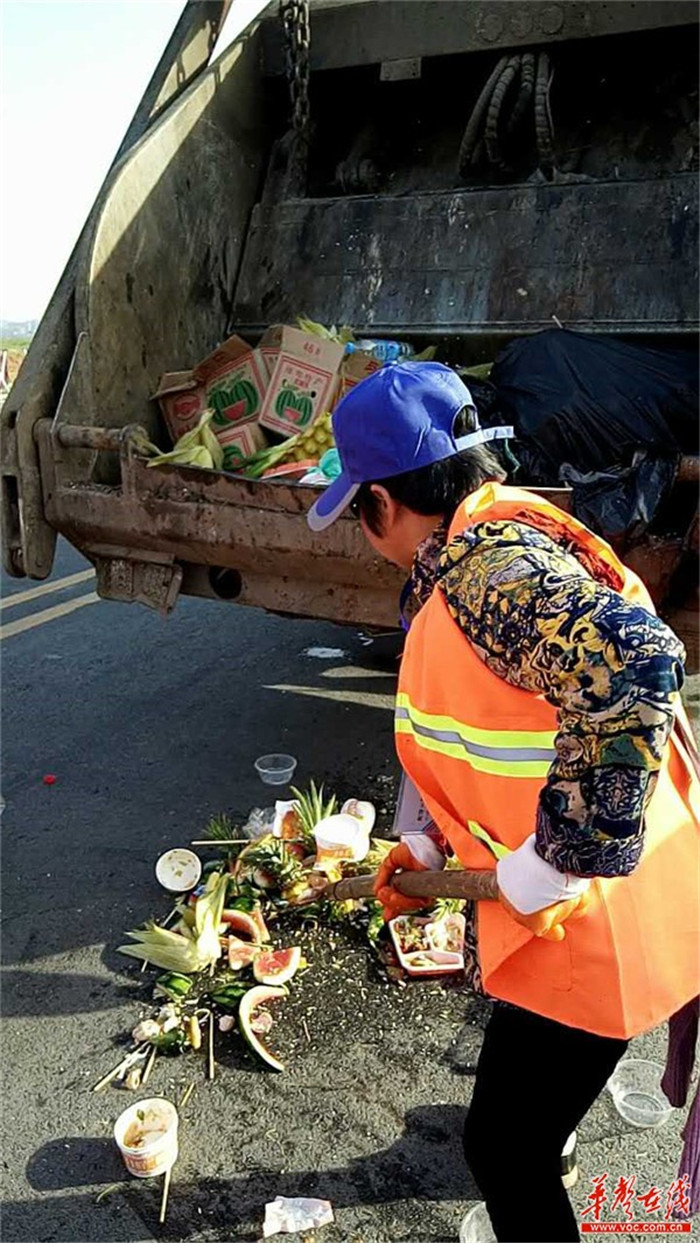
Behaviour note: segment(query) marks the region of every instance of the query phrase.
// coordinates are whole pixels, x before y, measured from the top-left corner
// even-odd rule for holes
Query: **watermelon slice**
[[[235,937],[231,936],[228,940],[228,955],[229,967],[235,971],[251,965],[260,953],[260,949],[259,945],[242,941]]]
[[[223,909],[221,917],[222,923],[238,937],[242,937],[255,944],[261,944],[263,939],[260,924],[251,913],[235,909]]]
[[[282,987],[269,987],[261,985],[251,988],[242,998],[239,1009],[239,1026],[242,1034],[253,1051],[274,1070],[282,1071],[285,1067],[269,1050],[255,1031],[268,1026],[267,1020],[263,1025],[262,1018],[264,1011],[260,1008],[272,1001],[287,996],[287,990]]]
[[[301,959],[301,951],[299,947],[263,952],[256,957],[253,966],[253,973],[257,981],[263,985],[283,985],[289,982],[294,976],[299,967]]]
[[[263,916],[260,904],[256,903],[250,912],[250,917],[255,923],[259,931],[261,943],[269,943],[270,939],[270,935]]]

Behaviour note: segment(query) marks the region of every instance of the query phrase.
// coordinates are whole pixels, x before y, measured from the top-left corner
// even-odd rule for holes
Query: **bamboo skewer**
[[[153,1045],[142,1074],[141,1083],[141,1087],[145,1086],[151,1073],[158,1050],[156,1045]]]
[[[159,1225],[164,1225],[166,1218],[169,1194],[174,1162],[166,1172],[164,1177],[159,1217]],[[195,1084],[193,1080],[188,1086],[181,1098],[178,1108],[179,1113],[183,1110],[193,1092]]]
[[[162,1225],[165,1223],[172,1172],[172,1164],[167,1170],[164,1177],[162,1194],[159,1217],[159,1224]]]
[[[254,843],[256,839],[252,838],[244,838],[240,839],[216,839],[194,840],[190,842],[191,846],[205,847],[204,846],[214,847],[230,845],[249,845]],[[283,838],[278,840],[288,843],[303,844],[304,839],[298,838]]]
[[[213,1011],[210,1011],[209,1018],[208,1043],[208,1080],[213,1081],[215,1077],[214,1042],[214,1016]]]
[[[93,1093],[101,1090],[129,1069],[145,1056],[148,1046],[141,1046],[124,1057],[121,1062],[99,1080],[91,1089]]]
[[[178,1108],[180,1112],[183,1110],[188,1102],[195,1088],[195,1083],[193,1080],[185,1090],[180,1100]]]

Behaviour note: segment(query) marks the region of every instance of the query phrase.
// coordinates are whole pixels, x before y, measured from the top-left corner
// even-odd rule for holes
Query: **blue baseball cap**
[[[308,524],[313,531],[321,531],[333,523],[351,503],[362,484],[403,474],[448,458],[473,445],[514,436],[512,427],[480,428],[472,394],[454,370],[438,362],[400,362],[387,365],[354,386],[339,403],[333,415],[333,431],[343,471],[324,491],[308,513]],[[471,411],[474,429],[464,436],[454,437],[455,418],[465,407]]]

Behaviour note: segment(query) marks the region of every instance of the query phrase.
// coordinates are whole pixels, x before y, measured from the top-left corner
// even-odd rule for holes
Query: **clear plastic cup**
[[[641,1128],[654,1128],[666,1123],[673,1109],[660,1086],[665,1067],[655,1062],[639,1059],[625,1059],[620,1062],[607,1084],[617,1110],[624,1119],[634,1126]]]
[[[488,1212],[483,1202],[478,1202],[470,1207],[462,1220],[459,1236],[459,1243],[496,1243],[496,1239]]]
[[[259,757],[255,762],[255,769],[263,783],[270,785],[286,785],[291,781],[297,766],[297,759],[290,755],[278,753],[272,753]]]

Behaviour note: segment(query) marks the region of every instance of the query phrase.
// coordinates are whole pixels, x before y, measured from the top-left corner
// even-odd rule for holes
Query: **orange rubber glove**
[[[557,942],[562,941],[566,935],[564,924],[569,920],[574,921],[583,917],[586,913],[591,900],[590,889],[572,899],[560,901],[530,914],[522,914],[510,903],[499,888],[498,893],[500,903],[513,919],[538,937]]]
[[[391,886],[391,877],[398,871],[403,870],[420,871],[429,870],[426,865],[418,861],[405,843],[401,843],[391,850],[379,868],[374,887],[374,894],[383,907],[383,919],[387,922],[399,915],[420,909],[432,904],[431,899],[414,899],[401,894]]]

